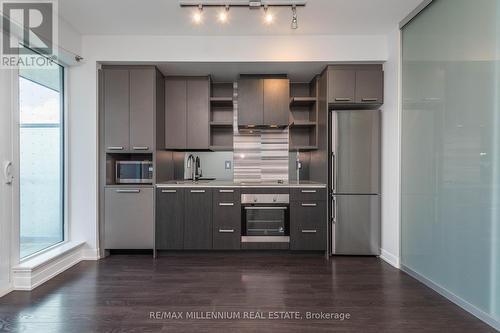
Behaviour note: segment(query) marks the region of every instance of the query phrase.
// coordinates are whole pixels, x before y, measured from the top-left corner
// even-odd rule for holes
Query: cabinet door
[[[208,78],[204,78],[200,79],[187,79],[187,149],[208,149],[209,145],[209,114],[210,110],[209,101],[209,90],[210,90]]]
[[[114,188],[105,188],[105,226],[104,245],[105,249],[153,249],[153,211],[154,201],[152,188]]]
[[[356,72],[356,103],[369,104],[383,104],[383,87],[384,83],[383,78],[383,71],[373,70],[361,70]]]
[[[185,198],[185,211],[184,234],[184,249],[212,249],[212,193],[210,189],[197,189],[186,189]]]
[[[104,136],[106,152],[124,152],[129,150],[129,75],[129,71],[125,69],[104,69],[104,115],[105,131]]]
[[[290,247],[293,250],[308,251],[318,251],[326,249],[327,235],[326,229],[327,224],[326,213],[326,201],[303,201],[299,202],[294,202],[291,204],[290,217]]]
[[[258,125],[262,125],[263,123],[264,94],[263,89],[264,84],[262,79],[242,79],[238,81],[238,126]]]
[[[154,138],[153,134],[155,109],[155,78],[156,74],[154,69],[132,69],[130,72],[130,150],[136,152],[140,151],[147,152],[152,152],[154,147]]]
[[[184,221],[184,189],[176,189],[166,188],[164,189],[158,189],[156,199],[156,228],[155,232],[156,236],[156,249],[161,250],[178,250],[183,249]]]
[[[328,92],[329,103],[346,104],[354,103],[355,97],[356,71],[352,70],[336,70],[329,70],[328,77]]]
[[[167,79],[165,82],[165,145],[167,149],[183,149],[187,147],[187,100],[187,93],[186,80],[182,79]]]
[[[231,250],[240,249],[241,235],[241,208],[239,191],[236,189],[215,189],[213,196],[214,201],[213,212],[213,248],[220,250]]]
[[[290,102],[289,81],[288,79],[264,79],[264,125],[273,126],[271,125],[286,126],[289,122],[289,113],[290,111],[289,106]]]

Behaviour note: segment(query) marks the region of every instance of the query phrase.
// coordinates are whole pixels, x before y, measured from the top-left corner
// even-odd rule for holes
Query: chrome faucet
[[[201,163],[200,159],[197,155],[196,158],[191,154],[188,157],[187,162],[187,166],[190,170],[191,177],[190,179],[194,181],[198,180],[201,176],[202,178]]]
[[[187,168],[191,169],[190,170],[191,176],[190,180],[191,178],[194,182],[196,179],[196,168],[195,164],[196,164],[194,156],[191,153],[188,157],[187,162]]]

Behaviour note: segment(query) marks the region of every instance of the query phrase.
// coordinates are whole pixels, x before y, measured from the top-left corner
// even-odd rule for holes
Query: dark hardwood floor
[[[325,331],[346,332],[496,332],[488,326],[410,277],[376,258],[364,257],[338,257],[326,262],[323,256],[293,255],[223,254],[192,254],[186,255],[163,256],[156,260],[147,255],[114,255],[97,262],[86,261],[75,266],[31,292],[13,292],[0,299],[0,331],[52,332],[160,332],[321,332]],[[262,311],[264,319],[185,319],[191,312],[214,312],[237,312],[242,316]],[[351,317],[343,320],[306,320],[306,312],[342,313]],[[298,311],[303,319],[269,319],[269,312]],[[181,312],[183,319],[162,318],[164,312]],[[159,312],[156,319],[150,318],[152,313]]]

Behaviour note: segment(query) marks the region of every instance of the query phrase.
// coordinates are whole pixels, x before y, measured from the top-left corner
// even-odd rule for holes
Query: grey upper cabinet
[[[154,147],[154,131],[155,103],[156,73],[154,68],[149,69],[133,69],[129,71],[130,85],[130,150],[134,152],[152,152]]]
[[[185,209],[184,232],[184,249],[199,250],[212,249],[212,189],[191,188],[185,190]]]
[[[210,89],[210,84],[208,78],[187,79],[187,148],[192,149],[209,149],[209,123],[210,103],[209,99]]]
[[[153,249],[154,238],[153,237],[153,209],[154,201],[153,188],[146,188],[142,187],[138,188],[130,187],[125,188],[109,187],[105,189],[104,201],[105,205],[104,249]]]
[[[121,152],[129,150],[129,126],[130,122],[129,101],[129,71],[126,69],[103,69],[104,93],[104,132],[105,150],[109,152]]]
[[[349,103],[354,103],[355,99],[355,95],[356,73],[354,70],[345,70],[338,69],[330,71],[328,78],[328,83],[329,91],[330,103],[340,103],[344,104]]]
[[[249,126],[262,125],[264,121],[264,81],[263,79],[247,78],[238,80],[238,126]]]
[[[186,80],[177,78],[168,78],[165,82],[165,147],[168,149],[181,149],[186,148],[187,144],[186,127],[187,129],[187,105],[186,101],[187,97],[187,85]]]
[[[384,85],[383,72],[378,70],[360,70],[356,72],[356,97],[355,99],[356,103],[383,104],[383,89]]]
[[[264,125],[273,126],[287,126],[289,122],[290,102],[289,79],[264,79]]]
[[[105,151],[110,152],[152,152],[154,148],[154,133],[156,109],[156,68],[140,68],[108,67],[103,69],[104,93],[103,101],[104,109],[104,131]]]
[[[166,149],[195,149],[206,150],[209,146],[209,128],[210,106],[209,96],[210,90],[210,83],[208,77],[171,77],[166,79],[165,84],[165,141]]]
[[[285,78],[241,78],[238,82],[238,126],[287,126],[289,121],[289,80]]]
[[[184,200],[185,202],[184,194],[185,190],[177,188],[157,189],[156,202],[156,231],[155,229],[156,238],[155,247],[159,250],[178,250],[183,249],[184,227]]]
[[[379,105],[383,103],[383,97],[384,75],[382,65],[336,65],[328,67],[328,103],[331,104],[348,107],[351,105],[354,107],[359,106],[363,108],[362,104],[375,105]]]

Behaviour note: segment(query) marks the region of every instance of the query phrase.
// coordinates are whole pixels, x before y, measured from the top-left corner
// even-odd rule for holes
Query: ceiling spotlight
[[[220,12],[218,16],[218,20],[222,23],[223,23],[227,22],[229,9],[229,6],[226,5],[224,10]]]
[[[267,24],[271,24],[272,23],[274,18],[272,14],[268,11],[268,7],[267,5],[264,7],[265,21]]]
[[[199,4],[198,9],[193,15],[193,21],[197,24],[201,23],[202,19],[202,14],[203,8],[201,4],[200,6]]]
[[[292,8],[292,17],[291,28],[293,29],[297,29],[298,27],[298,22],[297,18],[296,5],[293,5]]]

